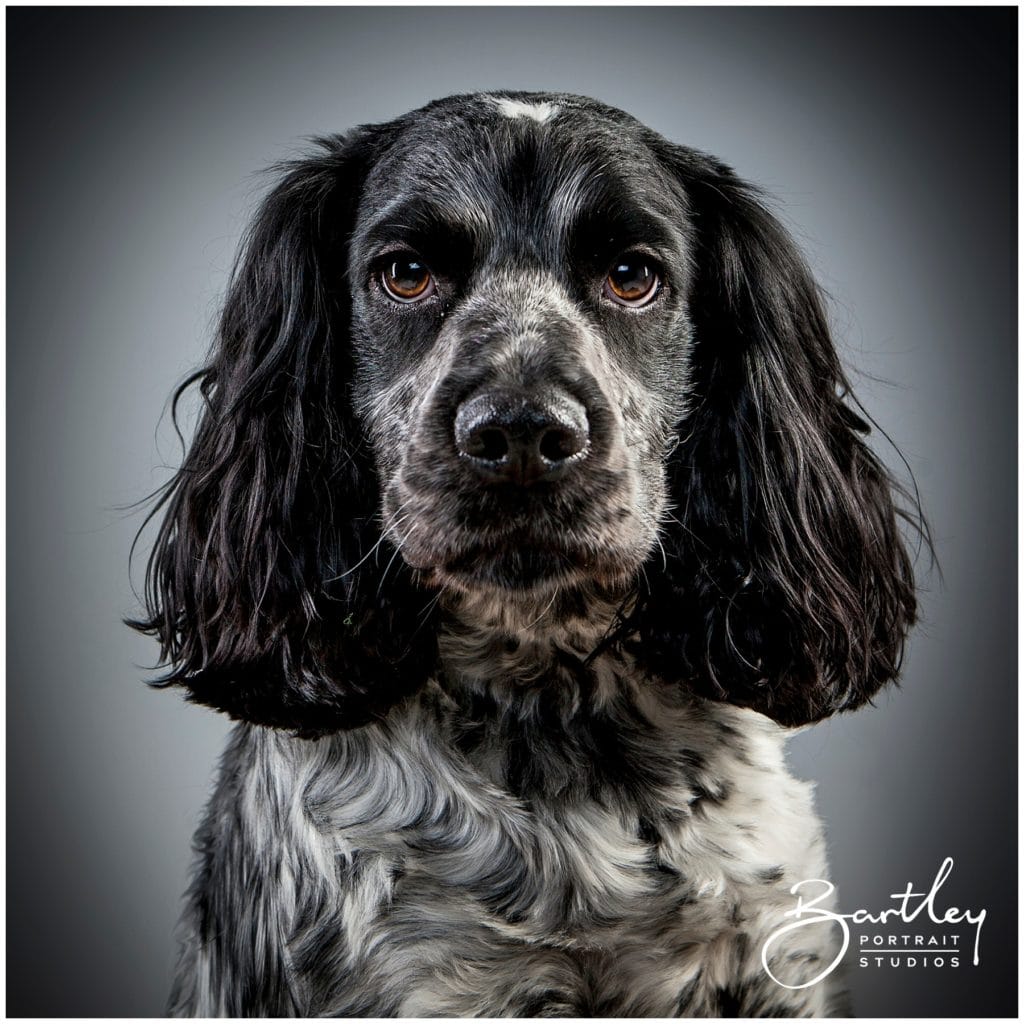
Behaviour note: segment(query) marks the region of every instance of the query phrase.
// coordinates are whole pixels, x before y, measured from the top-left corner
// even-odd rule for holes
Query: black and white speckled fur
[[[824,842],[807,785],[789,777],[783,761],[784,730],[863,703],[895,674],[915,609],[912,574],[898,527],[900,490],[866,445],[814,284],[796,249],[754,191],[714,158],[668,143],[627,115],[582,97],[508,93],[447,98],[392,122],[322,141],[320,153],[290,165],[259,211],[235,271],[211,364],[195,376],[207,404],[183,467],[159,503],[165,514],[149,566],[145,629],[160,638],[171,684],[239,719],[202,829],[171,1010],[176,1015],[714,1016],[827,1015],[846,1011],[839,971],[805,988],[777,985],[760,963],[765,938],[785,923],[795,881],[826,877]],[[535,480],[500,478],[458,446],[458,411],[492,391],[577,417],[587,444]],[[837,935],[822,925],[788,932],[770,947],[773,974],[798,987],[835,957]],[[641,308],[614,302],[601,284],[623,253],[650,262],[660,287]],[[382,288],[382,267],[399,253],[429,265],[431,284],[422,301],[399,303]]]
[[[689,697],[607,656],[586,671],[566,644],[563,668],[525,685],[526,694],[497,694],[493,682],[508,664],[456,659],[450,682],[433,682],[379,723],[314,742],[251,726],[239,726],[223,762],[221,782],[199,837],[201,855],[170,1012],[189,1015],[492,1016],[824,1016],[846,1011],[838,974],[804,990],[786,990],[764,975],[760,948],[794,904],[793,882],[826,876],[824,840],[812,808],[811,787],[788,776],[783,761],[784,731],[756,712]],[[828,926],[811,926],[772,946],[773,972],[794,986],[818,974],[835,956],[839,936]]]

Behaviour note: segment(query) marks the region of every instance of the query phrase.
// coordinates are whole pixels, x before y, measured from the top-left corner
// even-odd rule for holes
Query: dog
[[[167,671],[158,681],[238,720],[201,828],[169,1013],[204,1016],[825,1016],[847,1012],[836,928],[792,918],[800,882],[827,878],[825,843],[808,784],[790,778],[782,755],[787,730],[863,704],[896,675],[917,602],[904,522],[918,522],[915,501],[868,448],[869,420],[854,399],[831,338],[822,296],[798,250],[756,189],[715,158],[669,142],[622,111],[573,95],[503,92],[448,97],[392,121],[317,140],[316,151],[283,167],[242,242],[209,364],[181,387],[198,384],[204,408],[181,468],[161,495],[139,629],[158,637]]]

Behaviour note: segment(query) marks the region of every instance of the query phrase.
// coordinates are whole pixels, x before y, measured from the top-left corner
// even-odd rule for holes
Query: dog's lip
[[[458,545],[432,551],[403,545],[403,555],[415,569],[441,568],[446,571],[465,571],[477,563],[499,561],[525,554],[533,558],[548,557],[553,561],[583,567],[602,560],[600,554],[586,549],[578,545],[536,541],[513,533],[502,541],[474,539]]]
[[[583,567],[600,559],[599,555],[578,545],[530,542],[523,538],[513,538],[511,542],[501,543],[480,542],[467,544],[457,551],[447,555],[444,561],[445,568],[454,568],[471,561],[482,561],[507,560],[525,556],[536,558],[546,557],[564,564],[568,562]]]

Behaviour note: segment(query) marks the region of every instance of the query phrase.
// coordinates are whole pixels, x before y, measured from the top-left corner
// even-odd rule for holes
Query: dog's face
[[[393,544],[429,585],[528,591],[590,582],[602,587],[628,584],[651,552],[666,508],[665,464],[685,416],[693,339],[687,308],[693,243],[684,193],[637,127],[591,103],[481,98],[439,106],[412,120],[368,175],[349,250],[355,402],[373,443],[382,484],[383,522]]]
[[[591,100],[563,95],[501,94],[449,97],[389,123],[322,140],[319,153],[291,164],[254,218],[232,280],[211,363],[196,376],[207,405],[184,464],[157,507],[166,511],[149,566],[146,618],[135,625],[160,637],[170,682],[239,718],[318,734],[378,717],[438,671],[439,594],[548,607],[560,593],[576,618],[612,598],[622,613],[603,649],[704,697],[752,707],[790,725],[860,704],[897,673],[904,637],[916,614],[912,572],[897,523],[901,491],[864,442],[867,432],[834,349],[818,291],[796,247],[753,189],[714,158],[668,142],[629,116]]]

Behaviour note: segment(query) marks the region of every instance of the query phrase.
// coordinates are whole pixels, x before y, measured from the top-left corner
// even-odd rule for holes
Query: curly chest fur
[[[521,672],[522,652],[505,649],[505,658],[472,663],[485,670],[467,672],[456,656],[450,672],[379,724],[311,742],[245,726],[236,733],[201,841],[204,863],[195,887],[195,929],[209,931],[190,981],[214,977],[217,955],[239,960],[239,944],[255,938],[266,1011],[322,1015],[470,1016],[803,1014],[827,1012],[834,993],[827,983],[793,991],[771,983],[761,967],[761,945],[794,901],[788,890],[795,880],[824,876],[824,849],[808,786],[790,778],[783,767],[781,730],[755,713],[690,698],[653,680],[636,679],[617,658],[605,656],[586,668],[564,648],[543,677]],[[815,976],[833,957],[832,937],[819,927],[772,947],[791,985]],[[212,934],[213,902],[228,893],[248,904],[246,939]],[[233,1012],[211,992],[192,1004],[211,1012]],[[186,981],[177,999],[197,1000]]]

